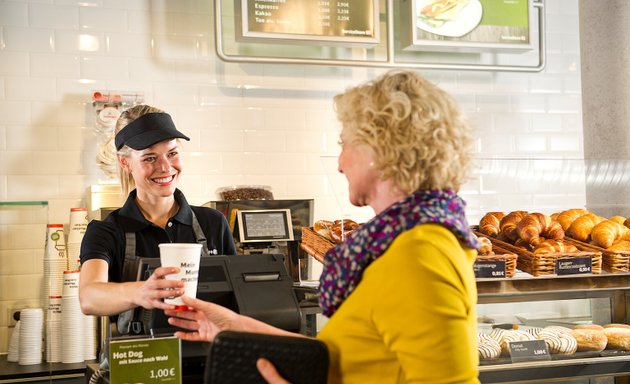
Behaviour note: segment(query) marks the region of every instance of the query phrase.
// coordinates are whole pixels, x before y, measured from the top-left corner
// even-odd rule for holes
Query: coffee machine
[[[307,257],[301,249],[300,245],[302,234],[302,227],[308,227],[313,226],[314,199],[275,199],[273,200],[247,200],[209,201],[203,205],[216,209],[223,213],[228,220],[234,239],[239,254],[255,254],[259,253],[280,254],[285,255],[285,265],[294,282],[298,282],[300,278],[300,264],[299,259]]]

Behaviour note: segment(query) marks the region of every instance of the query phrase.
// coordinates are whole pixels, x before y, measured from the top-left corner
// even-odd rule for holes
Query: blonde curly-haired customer
[[[320,306],[329,320],[317,337],[327,345],[330,356],[329,383],[477,383],[476,286],[472,267],[478,244],[465,219],[465,202],[456,194],[470,170],[472,140],[471,130],[448,95],[415,72],[395,69],[374,80],[350,89],[334,98],[338,117],[343,126],[340,137],[341,152],[337,168],[348,179],[351,204],[359,206],[371,206],[377,215],[364,224],[326,254],[320,284]],[[228,329],[281,334],[285,332],[216,305],[184,297],[184,302],[198,311],[180,313],[168,312],[171,324],[192,330],[176,334],[185,340],[212,340],[217,332]],[[268,360],[259,359],[258,369],[270,383],[284,383]]]

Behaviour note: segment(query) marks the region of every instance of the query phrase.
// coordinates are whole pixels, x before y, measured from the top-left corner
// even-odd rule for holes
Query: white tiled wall
[[[245,183],[271,185],[276,198],[315,198],[315,217],[369,216],[369,210],[352,210],[345,201],[343,178],[335,173],[338,127],[331,106],[331,97],[346,87],[371,78],[382,70],[279,65],[233,64],[219,62],[214,52],[211,1],[123,0],[0,0],[0,201],[29,200],[49,201],[47,222],[68,223],[70,207],[85,206],[85,189],[104,177],[93,161],[96,150],[90,94],[94,90],[118,90],[144,93],[146,102],[165,109],[193,140],[185,145],[186,173],[181,187],[192,203],[200,204],[215,199],[214,190],[220,186]],[[425,76],[441,85],[454,96],[477,129],[479,157],[581,158],[583,152],[581,116],[579,45],[577,2],[573,0],[547,0],[547,68],[541,73],[422,71]],[[482,172],[464,190],[473,218],[485,209],[529,207],[539,204],[550,210],[572,203],[583,205],[581,192],[554,191],[539,183],[519,183],[516,177]],[[31,300],[42,269],[32,254],[25,258],[7,252],[9,228],[16,223],[4,216],[0,228],[0,353],[7,350],[7,308],[17,299]],[[22,234],[30,244],[40,244],[43,222],[36,230]]]

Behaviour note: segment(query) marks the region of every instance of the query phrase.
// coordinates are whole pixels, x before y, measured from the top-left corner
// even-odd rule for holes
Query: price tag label
[[[592,272],[592,259],[589,257],[578,257],[576,258],[560,258],[556,260],[555,267],[557,275],[591,274]]]
[[[163,338],[131,339],[127,340],[114,340],[110,342],[109,360],[110,364],[110,382],[123,384],[130,383],[161,383],[178,384],[182,383],[180,339],[173,337],[165,337]]]
[[[552,360],[545,341],[543,340],[529,340],[527,341],[509,342],[508,345],[512,362],[534,361],[547,360]]]
[[[502,278],[506,277],[506,265],[505,261],[490,261],[485,260],[481,261],[476,261],[473,266],[474,272],[476,278]]]

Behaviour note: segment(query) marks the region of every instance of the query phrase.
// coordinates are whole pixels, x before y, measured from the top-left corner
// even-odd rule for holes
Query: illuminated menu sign
[[[330,0],[241,0],[241,37],[245,40],[265,40],[270,39],[306,41],[322,41],[345,44],[379,44],[379,38],[378,30],[379,20],[378,0],[346,0],[342,1]]]

